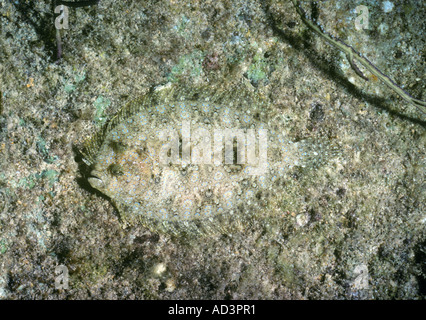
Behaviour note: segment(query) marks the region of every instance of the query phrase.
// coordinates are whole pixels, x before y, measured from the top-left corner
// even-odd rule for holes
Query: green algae
[[[179,59],[178,63],[174,66],[173,66],[171,70],[170,75],[168,75],[168,81],[172,82],[176,82],[181,81],[183,77],[187,77],[196,78],[200,76],[202,72],[202,64],[204,57],[203,51],[195,50],[191,54],[185,55]]]
[[[22,178],[17,182],[17,186],[29,189],[32,189],[37,185],[43,180],[46,180],[48,184],[49,188],[53,188],[54,183],[58,181],[59,172],[58,171],[49,169],[51,170],[45,170],[40,173],[37,173],[31,174],[26,177]]]
[[[107,108],[111,103],[110,99],[106,98],[102,96],[98,96],[93,104],[96,110],[95,117],[95,123],[99,126],[100,126],[104,125],[107,119],[107,116],[105,115],[105,111]]]

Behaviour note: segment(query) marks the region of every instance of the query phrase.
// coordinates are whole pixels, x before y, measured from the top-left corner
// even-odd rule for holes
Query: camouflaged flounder
[[[315,168],[336,152],[329,143],[311,140],[291,141],[287,138],[288,129],[280,112],[261,97],[244,88],[236,87],[227,92],[217,93],[205,88],[185,89],[169,86],[157,90],[131,103],[118,112],[100,132],[86,142],[82,151],[85,161],[92,169],[89,184],[111,198],[125,224],[141,223],[153,231],[174,234],[207,234],[230,231],[235,228],[241,229],[254,218],[264,219],[272,211],[268,207],[268,197],[278,199],[286,190],[282,187],[289,172],[295,167]]]

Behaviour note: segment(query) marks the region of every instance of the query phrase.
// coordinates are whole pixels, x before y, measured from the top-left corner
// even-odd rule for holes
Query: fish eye
[[[116,164],[112,164],[108,167],[108,171],[114,176],[120,176],[124,174],[124,170],[123,169],[120,165]]]
[[[145,144],[144,146],[141,146],[138,150],[137,148],[136,152],[140,157],[143,157],[148,151],[148,149]]]
[[[123,153],[126,149],[127,147],[123,142],[119,141],[112,141],[110,144],[110,146],[116,154],[117,153]]]

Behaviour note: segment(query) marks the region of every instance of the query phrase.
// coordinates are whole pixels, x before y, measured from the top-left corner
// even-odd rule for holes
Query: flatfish
[[[279,110],[268,102],[266,98],[245,88],[236,87],[228,91],[214,91],[208,88],[184,89],[169,85],[157,89],[141,98],[136,99],[124,107],[97,133],[86,141],[81,151],[85,162],[92,168],[88,180],[91,186],[108,196],[117,208],[124,225],[141,224],[154,231],[175,235],[186,234],[202,235],[227,232],[236,228],[242,229],[253,219],[266,219],[275,211],[271,208],[286,191],[283,186],[290,173],[297,168],[304,170],[313,170],[337,157],[338,149],[333,142],[321,137],[312,137],[295,141],[289,138],[288,129]]]

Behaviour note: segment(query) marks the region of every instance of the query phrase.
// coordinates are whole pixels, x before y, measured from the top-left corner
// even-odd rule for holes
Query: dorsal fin
[[[172,101],[208,101],[211,103],[220,104],[226,101],[233,101],[234,103],[243,102],[240,100],[245,100],[245,102],[261,105],[264,103],[264,97],[250,89],[247,84],[243,83],[237,84],[227,84],[228,90],[224,90],[225,85],[223,84],[216,88],[212,86],[197,86],[190,88],[169,83],[165,85],[157,87],[143,96],[133,99],[124,106],[113,116],[91,137],[87,139],[79,150],[83,156],[83,160],[89,167],[94,163],[97,155],[107,134],[125,119],[130,117],[139,112],[150,108],[155,105]]]

